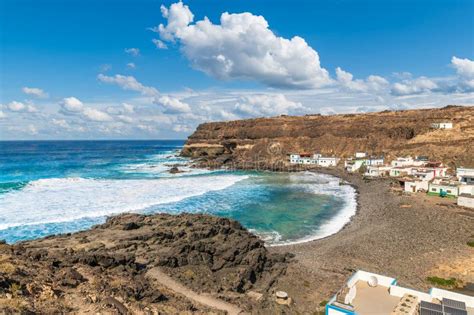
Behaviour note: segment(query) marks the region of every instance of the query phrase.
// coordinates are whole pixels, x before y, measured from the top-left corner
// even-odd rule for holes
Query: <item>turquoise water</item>
[[[105,221],[107,216],[125,212],[150,213],[164,212],[169,213],[207,213],[235,219],[260,236],[270,245],[275,245],[305,241],[330,235],[340,229],[355,211],[354,190],[348,185],[339,185],[338,178],[311,173],[278,174],[265,172],[213,171],[193,169],[186,166],[187,160],[176,155],[184,142],[180,141],[93,141],[71,142],[62,141],[58,142],[0,142],[0,238],[12,242],[36,238],[48,235],[82,230]],[[174,175],[168,173],[171,164],[183,164],[180,168],[186,172]]]

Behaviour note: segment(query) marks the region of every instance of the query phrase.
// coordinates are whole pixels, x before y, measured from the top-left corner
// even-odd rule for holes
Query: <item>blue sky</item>
[[[213,0],[185,1],[180,6],[173,1],[139,0],[65,1],[1,0],[0,15],[0,140],[21,139],[44,139],[185,138],[200,122],[286,114],[320,113],[325,114],[442,106],[453,103],[469,105],[474,103],[474,1],[343,1],[245,1]],[[221,25],[220,16],[225,12],[238,14],[229,17],[227,26]],[[194,27],[207,16],[210,21],[208,27]],[[163,23],[163,30],[149,30]],[[153,43],[153,39],[160,41],[162,50]],[[177,28],[169,27],[175,22],[181,25]],[[291,40],[295,35],[303,41]]]

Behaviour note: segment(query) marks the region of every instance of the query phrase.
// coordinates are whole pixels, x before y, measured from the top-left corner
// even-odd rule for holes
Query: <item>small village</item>
[[[356,152],[353,157],[350,157],[344,160],[344,170],[349,173],[358,173],[367,178],[393,178],[397,180],[402,190],[407,194],[424,193],[431,196],[437,196],[445,198],[455,198],[459,206],[474,208],[474,168],[458,167],[454,170],[449,168],[439,161],[432,161],[428,156],[411,156],[397,157],[388,163],[383,156],[372,156],[365,152]],[[324,167],[337,167],[340,163],[342,159],[338,157],[330,156],[324,156],[319,153],[293,153],[289,155],[289,163],[293,165]],[[452,123],[448,122],[433,123],[431,127],[435,129],[449,129],[453,128]]]

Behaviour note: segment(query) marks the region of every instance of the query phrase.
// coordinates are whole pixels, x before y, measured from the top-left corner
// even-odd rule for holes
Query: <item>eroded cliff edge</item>
[[[287,163],[287,154],[294,152],[319,152],[325,155],[332,155],[340,157],[349,157],[357,151],[365,151],[371,154],[384,155],[387,159],[407,155],[426,155],[435,160],[439,160],[451,166],[474,166],[474,106],[454,106],[450,105],[443,108],[399,111],[386,111],[374,113],[358,114],[289,116],[206,123],[200,125],[188,139],[182,151],[182,155],[196,159],[200,165],[219,166],[228,164],[240,168],[254,168],[259,161],[259,167],[268,168]],[[443,130],[431,128],[431,123],[449,121],[453,123],[453,129]]]
[[[54,236],[12,245],[0,244],[0,314],[50,314],[57,313],[94,314],[101,312],[120,314],[217,314],[224,313],[195,302],[167,287],[160,276],[156,277],[152,271],[157,270],[168,275],[194,292],[206,294],[237,306],[244,310],[275,307],[274,303],[269,300],[277,280],[286,270],[291,255],[271,253],[264,247],[264,242],[251,234],[236,221],[206,215],[190,214],[171,215],[167,214],[149,215],[126,214],[109,218],[106,223],[83,232]],[[249,292],[261,297],[258,303]]]

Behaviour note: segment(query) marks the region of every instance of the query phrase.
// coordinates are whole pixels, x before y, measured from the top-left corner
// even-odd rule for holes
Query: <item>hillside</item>
[[[284,116],[223,122],[204,123],[189,137],[182,151],[182,155],[197,158],[201,165],[231,165],[241,168],[256,168],[255,162],[260,162],[259,167],[269,168],[287,164],[287,154],[294,152],[319,152],[323,154],[344,157],[352,156],[356,151],[366,151],[377,156],[383,154],[388,161],[397,156],[410,155],[426,155],[435,160],[440,160],[451,166],[474,166],[474,106],[447,106],[439,109],[407,110],[403,111],[389,111],[361,114],[347,114],[327,116],[317,115],[295,116]],[[439,130],[430,128],[432,123],[450,121],[455,125],[452,130]]]

